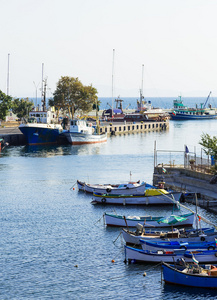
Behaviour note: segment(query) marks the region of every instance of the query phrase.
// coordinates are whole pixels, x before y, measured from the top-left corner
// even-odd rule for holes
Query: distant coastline
[[[165,109],[171,109],[173,106],[173,100],[178,99],[178,94],[177,97],[145,97],[146,102],[147,101],[151,101],[153,107],[157,107]],[[206,101],[206,97],[182,97],[182,99],[185,105],[189,107],[195,107],[196,103],[198,105],[205,102]],[[120,99],[124,100],[123,103],[123,108],[126,109],[126,107],[131,110],[136,109],[137,105],[137,100],[139,100],[139,97],[121,97],[120,95]],[[112,98],[110,97],[98,97],[99,101],[101,101],[100,108],[100,110],[109,109],[112,104]],[[217,100],[212,97],[210,97],[209,102],[212,106],[213,107],[217,107]],[[36,98],[28,98],[33,101],[35,105],[36,103]],[[115,99],[118,97],[114,97],[113,100],[113,108],[115,108]],[[37,97],[37,104],[40,104],[41,98]]]

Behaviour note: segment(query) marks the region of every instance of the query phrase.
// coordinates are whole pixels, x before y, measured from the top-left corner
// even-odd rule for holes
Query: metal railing
[[[212,166],[216,164],[215,163],[213,159],[211,159],[209,155],[208,157],[201,149],[201,154],[202,155],[198,156],[194,152],[190,152],[186,153],[185,151],[163,150],[158,150],[156,149],[156,145],[155,143],[154,156],[154,167],[161,165],[166,167],[167,166],[171,168],[179,166],[184,168],[185,169],[193,170],[204,173],[211,173],[212,171]]]

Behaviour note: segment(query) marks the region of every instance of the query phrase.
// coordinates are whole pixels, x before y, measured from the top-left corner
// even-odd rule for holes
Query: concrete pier
[[[153,131],[165,130],[169,129],[169,121],[167,120],[168,121],[156,122],[156,121],[132,123],[124,123],[112,122],[110,123],[108,122],[100,124],[100,132],[103,133],[107,133],[108,136],[112,135],[116,135],[130,133],[135,133]]]
[[[101,123],[100,126],[100,133],[107,133],[108,136],[114,135],[125,134],[138,133],[143,132],[156,131],[165,130],[169,129],[169,121],[167,120],[168,121],[156,122],[154,121],[135,123],[105,122]],[[4,138],[5,142],[8,142],[10,146],[11,145],[15,146],[22,145],[26,145],[27,143],[25,137],[20,131],[18,127],[17,126],[15,127],[10,127],[0,128],[0,137]],[[67,144],[66,139],[63,138],[65,137],[60,137],[58,144]]]
[[[184,166],[180,165],[175,166],[171,167],[172,166],[163,165],[163,167],[166,171],[166,173],[162,173],[162,165],[160,164],[154,168],[153,180],[153,184],[157,185],[159,181],[161,182],[165,182],[165,188],[181,191],[185,193],[189,193],[191,195],[185,199],[186,202],[196,204],[196,199],[195,192],[197,195],[197,201],[199,206],[208,210],[212,212],[217,213],[217,184],[210,184],[210,180],[213,176],[212,174],[208,174],[203,172],[199,172],[195,170],[186,169]]]
[[[5,142],[9,143],[10,146],[26,145],[26,139],[24,135],[22,134],[18,128],[19,127],[6,127],[4,128],[0,128],[0,137],[3,138],[4,138]]]

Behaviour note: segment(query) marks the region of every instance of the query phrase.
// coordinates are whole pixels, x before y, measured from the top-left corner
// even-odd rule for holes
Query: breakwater
[[[108,123],[104,123],[100,125],[100,133],[107,133],[108,136],[112,135],[116,135],[130,133],[135,133],[151,131],[165,130],[169,129],[169,121],[167,120],[168,121],[156,122],[156,121],[132,123],[114,123],[116,122]]]
[[[100,124],[100,133],[107,133],[108,136],[114,135],[127,134],[154,131],[165,130],[169,129],[169,122],[168,120],[166,121],[157,122],[155,121],[144,122],[132,123],[114,122],[110,123],[108,122],[104,122]],[[4,138],[5,142],[8,142],[9,144],[14,146],[25,145],[27,144],[25,136],[21,133],[18,127],[8,127],[4,128],[0,128],[0,137]],[[60,135],[58,140],[58,144],[67,144],[67,142],[66,138],[62,135]]]

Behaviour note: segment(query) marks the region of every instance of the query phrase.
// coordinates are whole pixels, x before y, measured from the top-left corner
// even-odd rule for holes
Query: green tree
[[[8,96],[0,90],[0,119],[5,120],[5,118],[10,109],[12,105],[12,97],[10,96]]]
[[[203,133],[201,136],[201,141],[199,143],[203,148],[204,152],[208,155],[214,156],[213,157],[216,162],[217,160],[217,137],[215,136],[213,136],[213,138],[208,134]]]
[[[23,117],[28,116],[29,111],[31,111],[33,109],[34,105],[32,101],[31,102],[28,98],[22,99],[24,98],[18,99],[20,98],[15,98],[13,101],[12,111],[16,114],[18,118],[22,118]]]
[[[92,110],[94,104],[98,99],[97,95],[97,91],[92,85],[88,86],[84,86],[78,78],[70,77],[66,76],[62,76],[60,80],[58,81],[56,90],[54,91],[54,95],[53,100],[49,100],[49,105],[54,106],[59,111],[60,109],[67,110],[69,114],[70,118],[73,118],[75,112],[79,110],[83,113],[87,113]]]

